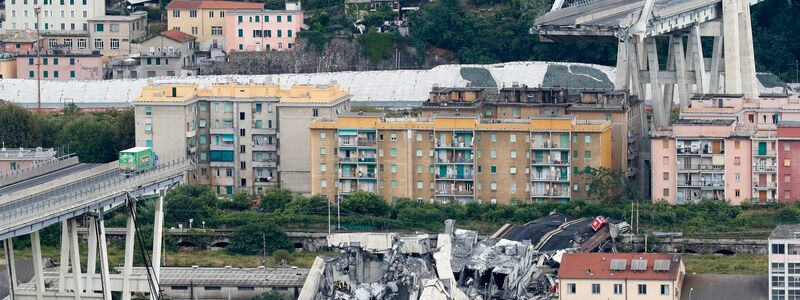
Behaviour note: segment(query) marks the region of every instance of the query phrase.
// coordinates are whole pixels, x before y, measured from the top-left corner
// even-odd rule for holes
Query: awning
[[[339,130],[338,133],[339,136],[354,136],[357,134],[357,130]]]

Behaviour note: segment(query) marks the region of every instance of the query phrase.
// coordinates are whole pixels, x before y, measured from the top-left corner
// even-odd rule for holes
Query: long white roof
[[[100,105],[104,103],[129,103],[139,96],[142,88],[149,83],[196,83],[206,87],[212,84],[225,82],[256,83],[272,82],[285,87],[300,84],[322,85],[336,82],[351,93],[353,101],[424,101],[433,86],[452,87],[501,87],[515,84],[533,86],[581,88],[612,88],[615,71],[613,67],[590,64],[542,62],[512,62],[507,63],[484,65],[441,65],[428,70],[401,70],[336,72],[268,75],[226,75],[179,77],[159,77],[155,78],[84,81],[77,80],[63,81],[42,81],[42,102],[46,104],[69,103]],[[36,103],[36,81],[31,79],[0,79],[0,99],[25,104]],[[780,93],[785,91],[784,86],[773,74],[771,78],[760,73],[761,93]]]
[[[328,84],[335,82],[351,93],[353,101],[424,101],[433,86],[462,87],[471,83],[462,76],[464,68],[469,73],[477,69],[480,77],[491,73],[491,80],[497,87],[510,86],[514,83],[538,86],[542,84],[549,66],[579,67],[595,69],[608,78],[589,78],[589,80],[600,82],[613,78],[613,67],[572,63],[522,62],[485,65],[443,65],[427,70],[401,70],[338,72],[266,75],[227,75],[180,77],[163,77],[143,79],[129,79],[86,81],[75,80],[65,81],[42,81],[42,103],[109,103],[130,102],[140,95],[141,89],[150,81],[154,83],[198,83],[205,87],[215,83],[234,81],[243,83],[250,82],[260,83],[271,82],[287,87],[298,84]],[[36,103],[36,81],[29,79],[0,79],[0,99],[21,103]],[[473,82],[472,86],[483,85],[488,81]],[[475,75],[466,74],[469,79]]]

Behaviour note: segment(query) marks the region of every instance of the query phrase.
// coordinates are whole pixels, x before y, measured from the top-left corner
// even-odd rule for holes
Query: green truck
[[[150,147],[135,147],[119,152],[119,169],[124,172],[129,173],[151,168],[155,162],[155,155]]]

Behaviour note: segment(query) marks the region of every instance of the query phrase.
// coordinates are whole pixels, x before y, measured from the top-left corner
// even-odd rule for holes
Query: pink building
[[[31,166],[55,159],[56,153],[57,153],[54,149],[32,148],[0,148],[0,175],[8,174],[14,171],[20,170],[31,167]]]
[[[54,52],[43,52],[41,56],[41,79],[46,80],[99,80],[103,79],[102,64],[102,56],[90,54],[58,54]],[[37,63],[37,57],[34,51],[27,54],[16,56],[17,78],[36,79]]]
[[[751,179],[751,167],[752,161],[750,136],[737,131],[733,120],[680,119],[674,122],[672,126],[652,132],[651,146],[652,160],[652,197],[653,201],[664,200],[671,204],[681,204],[699,201],[705,199],[728,201],[733,204],[740,204],[752,198]]]
[[[290,51],[294,49],[296,35],[300,30],[303,23],[303,12],[299,8],[292,10],[264,10],[232,11],[225,14],[225,34],[226,48],[229,52],[276,51]]]
[[[779,179],[778,184],[780,195],[779,203],[793,203],[800,200],[800,171],[796,171],[800,162],[800,122],[781,122],[777,128],[778,150],[778,162],[777,166]]]
[[[35,31],[25,30],[10,30],[0,34],[0,44],[3,44],[2,52],[15,54],[18,53],[26,53],[30,51],[35,51],[36,47],[37,36]]]

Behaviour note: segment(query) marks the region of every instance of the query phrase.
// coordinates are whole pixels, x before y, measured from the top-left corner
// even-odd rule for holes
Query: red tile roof
[[[173,0],[167,5],[167,9],[209,9],[232,10],[264,9],[264,3],[229,1],[215,0]]]
[[[559,278],[566,279],[628,279],[651,280],[675,280],[679,278],[679,267],[682,259],[676,254],[636,253],[569,253],[563,255],[559,270]],[[647,260],[646,270],[642,271],[631,271],[631,260],[636,260],[640,259]],[[611,271],[611,259],[624,259],[626,262],[624,271]],[[654,265],[656,260],[669,260],[669,271],[654,271]],[[678,260],[674,260],[677,256]]]
[[[182,43],[192,41],[198,39],[194,36],[180,31],[178,30],[172,29],[165,32],[162,32],[161,35],[174,40]]]

